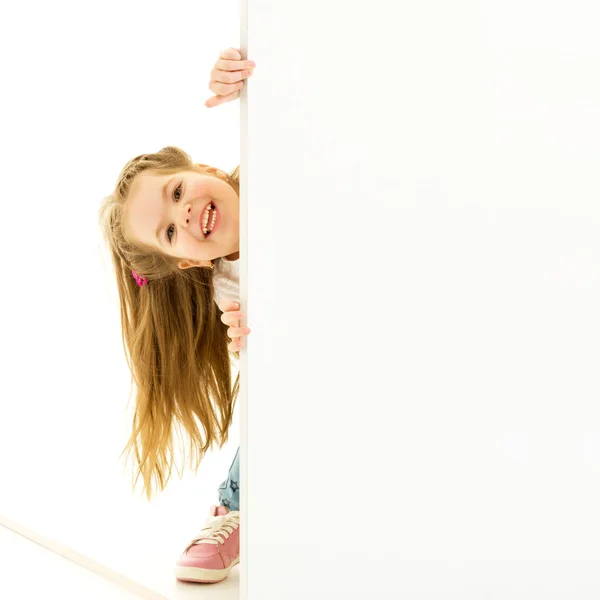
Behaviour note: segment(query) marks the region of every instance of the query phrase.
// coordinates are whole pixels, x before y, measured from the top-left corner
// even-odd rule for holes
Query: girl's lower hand
[[[239,50],[232,48],[223,51],[220,56],[211,72],[211,77],[209,85],[209,90],[217,95],[208,99],[204,105],[208,108],[214,107],[221,104],[235,100],[240,96],[240,91],[244,84],[244,80],[252,75],[255,64],[253,61],[244,61]]]
[[[218,304],[219,309],[224,313],[221,316],[221,320],[224,324],[229,325],[228,335],[233,341],[228,345],[228,349],[233,352],[239,351],[244,345],[244,335],[248,335],[251,331],[248,327],[239,327],[239,322],[244,316],[239,310],[240,306],[238,302],[227,300]]]

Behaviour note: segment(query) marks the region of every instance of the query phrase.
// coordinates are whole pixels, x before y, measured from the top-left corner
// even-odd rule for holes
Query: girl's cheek
[[[210,191],[211,187],[207,181],[200,181],[195,183],[191,188],[194,198],[197,198],[211,195]]]

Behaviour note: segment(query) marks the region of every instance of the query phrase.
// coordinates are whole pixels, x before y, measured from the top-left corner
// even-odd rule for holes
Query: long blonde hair
[[[197,470],[206,452],[216,443],[220,448],[226,441],[239,391],[239,373],[232,385],[231,355],[239,357],[239,352],[229,353],[228,326],[220,321],[221,313],[215,302],[212,270],[208,268],[179,269],[174,258],[135,243],[127,237],[123,224],[124,206],[137,175],[148,170],[161,174],[171,174],[185,170],[209,174],[228,182],[239,196],[239,166],[229,175],[206,165],[194,164],[189,155],[179,148],[168,146],[153,154],[144,154],[131,159],[122,170],[113,193],[105,198],[100,209],[100,224],[109,249],[116,276],[120,307],[123,344],[132,379],[137,388],[136,403],[131,436],[123,452],[129,456],[133,451],[136,461],[134,488],[141,476],[148,500],[152,499],[154,482],[162,492],[171,477],[175,459],[173,434],[180,423],[189,437],[190,465]],[[150,282],[140,288],[132,275],[132,269]]]

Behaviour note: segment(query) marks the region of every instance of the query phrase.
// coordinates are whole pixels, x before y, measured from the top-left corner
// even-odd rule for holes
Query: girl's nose
[[[191,211],[192,209],[191,204],[186,204],[181,208],[182,212],[180,213],[181,217],[181,225],[184,227],[188,227],[191,223],[191,216],[192,218]]]

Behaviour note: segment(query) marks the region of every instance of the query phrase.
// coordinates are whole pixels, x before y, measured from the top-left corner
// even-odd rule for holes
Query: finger
[[[231,47],[222,52],[219,57],[226,59],[241,60],[242,56],[240,50],[235,48]]]
[[[218,96],[225,96],[234,93],[244,87],[244,81],[238,81],[237,83],[227,84],[211,81],[209,85],[209,90]]]
[[[239,310],[240,306],[239,302],[234,300],[229,299],[225,299],[218,303],[218,308],[222,311],[220,312],[225,312],[235,310]]]
[[[244,327],[230,327],[227,332],[229,337],[233,339],[240,337],[244,335],[249,335],[251,331],[250,328]]]
[[[210,77],[209,86],[216,84],[234,84],[240,81],[248,78],[253,75],[253,69],[246,69],[232,72],[229,72],[213,70]]]
[[[212,77],[215,73],[224,72],[234,72],[246,70],[255,68],[256,64],[254,61],[237,61],[225,60],[221,59],[217,60],[211,72]]]
[[[205,103],[206,108],[211,108],[227,102],[229,102],[238,98],[241,92],[237,91],[236,93],[230,94],[226,96],[216,96],[209,98]]]
[[[226,312],[221,315],[221,320],[224,324],[232,326],[239,326],[239,321],[243,318],[243,314],[239,311],[235,312]]]
[[[232,352],[238,352],[245,345],[243,339],[240,338],[238,341],[231,342],[228,346],[228,349]]]

